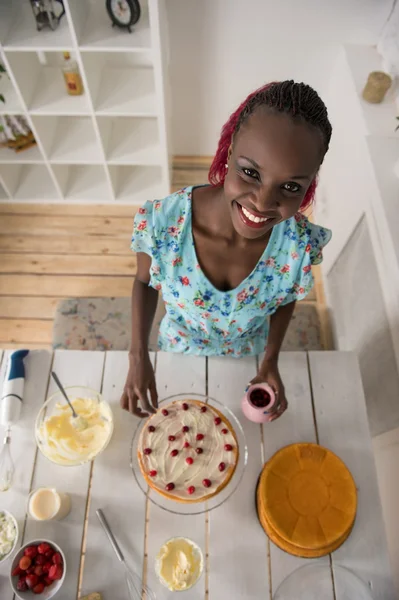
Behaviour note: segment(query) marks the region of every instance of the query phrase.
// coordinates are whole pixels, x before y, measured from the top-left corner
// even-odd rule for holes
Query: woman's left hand
[[[285,389],[279,371],[277,361],[266,362],[265,360],[262,364],[256,377],[251,382],[251,384],[260,383],[267,383],[275,390],[279,406],[277,412],[270,420],[270,422],[280,417],[284,413],[288,406],[288,403],[285,394]]]

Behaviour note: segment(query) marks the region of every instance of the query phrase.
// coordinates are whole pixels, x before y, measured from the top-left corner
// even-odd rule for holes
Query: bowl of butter
[[[35,435],[38,448],[47,459],[59,465],[66,466],[77,466],[91,461],[106,448],[112,436],[113,430],[113,418],[110,406],[102,397],[100,393],[87,387],[76,386],[64,388],[78,416],[74,417],[62,394],[58,391],[48,398],[42,407],[37,417],[35,425]]]
[[[202,551],[198,545],[190,539],[182,537],[175,537],[164,543],[156,557],[155,570],[160,582],[172,592],[187,591],[195,585],[202,574],[204,561]]]

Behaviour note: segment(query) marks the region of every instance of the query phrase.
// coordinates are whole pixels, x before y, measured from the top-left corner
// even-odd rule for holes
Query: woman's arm
[[[275,313],[271,316],[270,321],[269,332],[266,351],[262,365],[272,362],[277,362],[278,358],[284,338],[293,314],[296,303],[295,301],[278,308]]]
[[[278,359],[282,344],[290,321],[295,307],[296,302],[292,302],[277,309],[270,319],[269,333],[265,355],[258,372],[252,383],[262,382],[266,382],[273,387],[276,392],[279,403],[279,408],[272,420],[281,416],[288,406],[283,383],[278,368]]]
[[[144,418],[150,413],[155,413],[158,405],[158,399],[154,372],[149,355],[148,346],[149,337],[157,306],[158,292],[149,286],[150,276],[151,257],[144,253],[137,253],[137,274],[133,285],[131,310],[132,322],[131,343],[129,353],[129,369],[121,401],[121,406],[138,416]],[[138,406],[140,402],[145,412]],[[151,398],[151,404],[148,398],[148,391]]]
[[[132,326],[131,345],[129,353],[131,355],[140,354],[148,352],[148,341],[157,306],[158,296],[158,292],[153,288],[149,286],[151,259],[147,254],[141,253],[137,253],[137,272],[132,291],[132,302],[131,306],[132,322]]]

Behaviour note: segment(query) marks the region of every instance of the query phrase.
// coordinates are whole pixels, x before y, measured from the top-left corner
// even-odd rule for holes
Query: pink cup
[[[277,397],[275,392],[271,386],[266,383],[259,383],[250,386],[247,390],[242,400],[242,410],[245,416],[251,421],[257,423],[264,423],[269,422],[276,412],[278,405]]]

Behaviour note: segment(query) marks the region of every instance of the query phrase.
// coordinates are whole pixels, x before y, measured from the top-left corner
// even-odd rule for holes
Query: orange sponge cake
[[[319,557],[334,551],[346,540],[352,529],[356,515],[357,499],[356,486],[350,473],[342,461],[330,451],[318,445],[301,443],[288,446],[280,450],[271,458],[262,471],[257,491],[257,506],[259,518],[264,529],[272,541],[281,548],[289,553],[304,557]]]
[[[177,401],[165,405],[145,423],[138,443],[138,458],[141,471],[149,486],[165,497],[183,503],[202,502],[218,494],[231,480],[238,462],[239,452],[237,437],[231,424],[226,417],[212,406],[196,400],[189,400]]]

